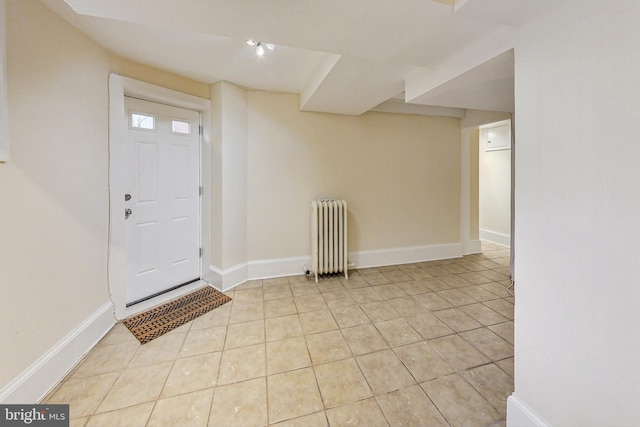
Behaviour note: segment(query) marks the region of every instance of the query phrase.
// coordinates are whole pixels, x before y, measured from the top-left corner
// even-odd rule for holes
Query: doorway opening
[[[478,157],[478,228],[480,240],[504,246],[511,247],[511,203],[512,197],[511,172],[512,168],[511,155],[511,119],[479,126]]]
[[[190,95],[121,76],[116,74],[111,74],[109,80],[109,156],[110,160],[109,171],[110,214],[108,260],[108,283],[110,295],[114,305],[116,319],[121,320],[139,309],[145,309],[145,303],[135,305],[135,310],[127,309],[127,304],[158,292],[154,291],[139,297],[128,297],[127,284],[130,266],[127,243],[127,209],[132,210],[130,218],[141,212],[128,205],[133,198],[133,194],[129,193],[131,187],[127,175],[127,134],[131,125],[125,100],[128,97],[193,111],[199,115],[201,124],[194,127],[198,140],[197,180],[201,184],[196,191],[198,195],[202,194],[197,210],[197,238],[201,239],[197,249],[198,260],[195,275],[186,279],[174,279],[168,289],[190,280],[203,277],[203,269],[210,264],[210,256],[209,223],[206,219],[210,217],[210,157],[211,153],[209,137],[210,131],[210,100]],[[160,298],[167,300],[193,290],[194,285],[188,285],[171,292],[163,294]],[[184,132],[186,122],[180,114],[174,115],[178,122],[174,133]],[[187,264],[174,253],[172,263]],[[146,238],[153,237],[152,226],[148,226]],[[146,246],[153,246],[153,238],[144,241]],[[175,192],[178,186],[173,182],[168,186]],[[149,144],[141,150],[154,151]],[[175,218],[185,217],[176,210]],[[177,247],[176,253],[184,252],[183,247]],[[126,200],[127,194],[131,194],[131,200]],[[165,301],[154,299],[157,304]],[[150,259],[146,258],[142,260],[145,264]],[[142,127],[149,125],[140,121]],[[175,227],[170,233],[176,233]]]
[[[477,254],[482,252],[481,237],[487,242],[495,242],[509,249],[508,271],[512,279],[514,275],[514,229],[515,151],[516,146],[514,120],[512,114],[474,110],[466,119],[461,129],[461,209],[460,218],[461,240],[463,255]],[[483,222],[483,233],[480,235],[480,155],[492,156],[489,160],[502,159],[501,171],[498,175],[500,180],[502,225],[497,234],[491,223],[487,225]],[[485,178],[482,186],[496,189],[495,184]],[[482,194],[486,204],[493,196]],[[491,130],[492,143],[488,143],[489,130]],[[485,140],[481,145],[481,133]],[[501,128],[495,133],[494,128]]]

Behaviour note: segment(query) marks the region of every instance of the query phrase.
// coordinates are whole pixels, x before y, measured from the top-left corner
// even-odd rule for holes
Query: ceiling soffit
[[[46,4],[108,49],[119,55],[207,83],[225,80],[248,88],[301,94],[301,109],[358,115],[375,107],[405,90],[408,101],[414,104],[462,107],[464,90],[468,95],[467,104],[480,108],[487,95],[478,89],[485,77],[487,85],[507,97],[513,75],[495,79],[489,69],[498,65],[492,61],[484,68],[478,66],[512,48],[514,28],[559,0],[457,0],[400,0],[393,2],[385,0],[324,0],[271,0],[267,3],[253,0],[194,0],[187,2],[166,0],[41,0]],[[248,38],[276,44],[276,49],[259,58],[245,42]]]

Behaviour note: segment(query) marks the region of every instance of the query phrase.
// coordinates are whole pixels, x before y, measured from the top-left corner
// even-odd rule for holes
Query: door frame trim
[[[200,242],[203,252],[200,261],[200,278],[207,274],[202,267],[210,265],[210,228],[208,218],[210,218],[210,165],[211,148],[210,137],[210,100],[172,90],[112,73],[109,77],[109,189],[110,210],[108,254],[108,284],[110,296],[114,304],[116,319],[120,320],[126,318],[126,265],[125,250],[124,197],[126,186],[124,175],[126,128],[124,97],[128,96],[197,111],[199,112],[202,129],[200,137],[200,182],[203,189],[200,204]]]

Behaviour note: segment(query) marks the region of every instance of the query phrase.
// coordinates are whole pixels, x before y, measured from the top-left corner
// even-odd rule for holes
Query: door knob
[[[132,210],[128,208],[126,209],[125,210],[125,219],[129,219],[127,218],[132,214]]]

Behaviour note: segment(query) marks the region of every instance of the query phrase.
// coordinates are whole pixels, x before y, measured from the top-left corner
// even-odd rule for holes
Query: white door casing
[[[200,278],[200,179],[199,112],[133,98],[125,97],[126,124],[125,173],[126,194],[132,196],[123,204],[130,213],[125,221],[126,294],[126,302],[131,303],[162,292],[184,283]]]

